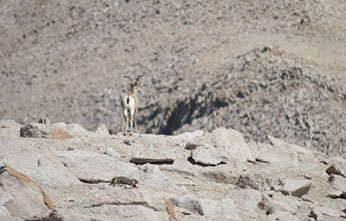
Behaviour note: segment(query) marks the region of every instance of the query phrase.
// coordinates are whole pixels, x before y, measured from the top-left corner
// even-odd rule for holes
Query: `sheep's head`
[[[126,78],[130,81],[130,85],[133,87],[134,86],[139,86],[140,80],[144,75],[140,74],[136,79],[136,80],[131,79],[131,77],[127,75],[122,78]]]

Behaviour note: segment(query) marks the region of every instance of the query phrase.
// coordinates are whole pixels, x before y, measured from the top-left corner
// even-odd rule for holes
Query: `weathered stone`
[[[51,220],[59,220],[61,219],[57,216],[55,207],[47,195],[40,186],[31,179],[22,173],[17,171],[6,164],[7,173],[3,171],[0,175],[0,201],[9,213],[14,217],[18,217],[22,218],[26,220],[32,220],[36,219],[39,220],[43,219],[52,218]]]
[[[271,201],[273,206],[274,206],[276,211],[284,211],[288,212],[292,214],[296,214],[296,213],[299,209],[301,206],[301,201],[296,197],[285,195],[284,195],[280,192],[274,192],[271,197]]]
[[[187,132],[179,134],[173,137],[176,139],[181,140],[185,142],[194,142],[202,136],[205,132],[201,130],[197,130],[192,132]]]
[[[193,143],[187,143],[184,148],[184,149],[188,150],[192,150],[197,149],[198,145]]]
[[[62,128],[56,127],[52,128],[47,134],[47,138],[51,139],[60,140],[64,140],[69,139],[74,137],[74,136]]]
[[[300,219],[293,215],[289,212],[285,211],[278,211],[273,214],[269,215],[269,219],[270,218],[274,220],[281,221],[287,221],[285,220],[294,221],[300,221]]]
[[[250,174],[241,174],[239,177],[237,184],[237,186],[241,187],[242,188],[251,188],[257,190],[263,190],[262,186],[260,184],[257,180],[258,180],[254,175]]]
[[[290,195],[294,196],[299,197],[307,193],[310,189],[310,187],[312,183],[311,181],[303,180],[299,180],[287,178],[284,178],[281,183],[277,184],[279,185],[274,186],[274,189],[279,191],[286,195]]]
[[[271,136],[268,136],[268,138],[272,145],[277,146],[275,147],[286,148],[291,149],[299,153],[301,153],[309,155],[310,154],[311,156],[313,152],[312,151],[302,147],[292,144],[290,144],[278,139]]]
[[[331,165],[326,169],[327,174],[331,175],[332,174],[339,175],[345,177],[346,177],[346,164],[335,163]]]
[[[64,127],[62,128],[64,129],[71,134],[75,136],[94,137],[95,135],[95,133],[91,131],[89,131],[85,129],[80,125],[76,123],[70,123],[72,124],[68,124]]]
[[[44,138],[46,138],[58,140],[63,140],[72,138],[74,136],[63,128],[55,125],[48,124],[34,123],[30,123],[20,129],[20,135],[23,137]]]
[[[268,144],[252,143],[248,145],[251,152],[258,159],[262,159],[270,163],[250,162],[232,157],[223,143],[234,141],[227,138],[225,142],[216,133],[206,133],[191,141],[182,140],[172,136],[145,134],[137,134],[125,138],[132,140],[130,145],[123,144],[124,136],[116,135],[101,138],[92,132],[88,136],[73,134],[74,138],[65,140],[45,139],[18,139],[21,125],[0,121],[0,161],[9,163],[19,170],[24,172],[43,187],[57,206],[58,214],[65,220],[124,220],[128,219],[139,220],[166,220],[173,219],[167,208],[166,199],[172,199],[174,214],[177,220],[272,220],[284,218],[306,220],[314,204],[341,212],[344,210],[344,196],[337,178],[345,178],[339,175],[331,174],[330,185],[326,185],[326,166],[323,162],[330,161],[329,165],[343,162],[322,154],[297,152],[294,148],[280,147]],[[192,152],[184,149],[188,142],[196,145],[196,149],[214,149],[225,156],[228,162],[216,166],[202,167],[193,165],[187,160]],[[288,177],[294,179],[312,182],[314,189],[300,198],[295,196],[284,188]],[[128,162],[133,157],[145,159],[174,159],[174,164],[155,165],[148,163],[139,166]],[[109,187],[109,181],[115,177],[124,176],[138,181],[137,188],[126,187],[117,185]],[[0,188],[0,215],[8,216],[11,212],[4,206],[4,202],[10,202],[14,196]],[[40,127],[49,129],[58,127],[71,134],[67,129],[68,124],[61,123],[49,125],[41,124]],[[321,213],[324,220],[338,219],[341,217],[334,217]],[[228,134],[227,129],[222,129],[220,133]],[[300,177],[308,177],[306,180]]]
[[[220,164],[225,164],[227,160],[227,159],[226,155],[222,153],[220,149],[215,148],[202,144],[203,145],[199,145],[196,149],[191,151],[191,156],[190,154],[191,161],[194,165],[195,164],[203,166],[216,166]]]
[[[334,190],[330,190],[327,194],[327,196],[333,199],[342,198],[342,199],[346,199],[346,195],[345,192],[341,191],[342,190],[332,189]]]
[[[113,149],[114,148],[108,147],[106,151],[106,155],[110,156],[116,159],[119,159],[120,157],[119,153],[118,153]]]
[[[39,138],[45,138],[47,137],[47,133],[39,129],[38,127],[31,124],[29,124],[21,128],[20,129],[20,136],[22,137]]]
[[[52,155],[47,155],[39,158],[37,162],[37,166],[34,171],[33,169],[30,174],[36,181],[42,185],[48,185],[52,187],[63,186],[68,186],[73,185],[80,184],[80,182],[75,174],[74,174],[66,168],[62,162]]]
[[[310,216],[314,218],[317,221],[333,220],[337,221],[340,220],[340,221],[345,219],[346,218],[345,213],[336,209],[328,207],[323,206],[315,205],[311,210]]]
[[[106,155],[84,150],[75,150],[71,151],[67,151],[57,152],[56,154],[63,164],[74,174],[83,182],[90,183],[95,183],[105,181],[110,181],[111,178],[115,176],[130,176],[138,169],[128,163],[122,162],[115,159]]]
[[[251,161],[254,162],[255,158],[253,157],[249,148],[243,137],[239,132],[232,129],[221,128],[217,128],[210,133],[206,133],[200,140],[201,143],[209,144],[210,145],[225,152],[227,154],[227,158],[233,158],[243,162]]]
[[[147,158],[142,158],[134,157],[130,159],[130,162],[138,165],[150,163],[151,164],[155,164],[159,165],[164,164],[172,164],[174,163],[174,159],[166,158],[159,159]]]
[[[223,219],[238,220],[242,220],[239,216],[239,211],[237,207],[235,206],[234,201],[230,199],[218,200],[200,199],[200,203],[204,216],[211,219]]]
[[[8,216],[4,216],[0,215],[0,221],[25,221],[25,220],[21,218]]]
[[[134,173],[133,173],[132,177],[136,179],[140,182],[139,186],[143,185],[148,186],[157,187],[165,189],[169,189],[177,191],[182,191],[182,189],[178,186],[175,183],[172,179],[162,173],[157,165],[147,164],[140,166],[139,170],[138,170]]]
[[[109,132],[107,128],[104,124],[101,124],[97,129],[95,132],[99,137],[104,138],[102,137],[107,137],[109,136]]]
[[[228,169],[227,165],[225,163],[224,165],[220,165],[217,167],[205,167],[201,172],[200,170],[199,176],[205,177],[208,180],[213,181],[217,183],[230,184],[236,185],[240,175],[240,171],[238,169],[232,168]]]
[[[225,199],[227,200],[208,200],[204,199],[184,198],[177,198],[175,197],[170,199],[175,206],[180,207],[186,209],[196,214],[204,216],[208,218],[218,219],[223,218],[221,219],[241,220],[238,213],[239,212],[237,208],[234,204],[233,200]]]
[[[332,198],[341,198],[346,199],[346,178],[341,176],[332,174],[332,175],[329,176],[328,182],[332,185],[332,189],[327,195],[331,197]]]
[[[227,198],[229,198],[233,200],[237,207],[243,211],[246,211],[246,214],[251,217],[255,218],[257,213],[259,212],[260,206],[259,206],[263,199],[262,194],[260,191],[252,189],[234,189],[230,191],[230,192],[227,196]]]

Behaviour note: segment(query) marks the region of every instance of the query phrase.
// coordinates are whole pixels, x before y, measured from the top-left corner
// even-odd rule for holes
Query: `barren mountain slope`
[[[87,128],[96,128],[101,122],[116,132],[121,130],[122,120],[119,101],[128,89],[127,81],[120,77],[126,74],[136,75],[140,73],[146,74],[141,86],[139,122],[141,131],[169,134],[201,128],[209,130],[218,126],[227,126],[242,131],[248,139],[260,140],[267,134],[274,134],[290,142],[308,146],[330,154],[339,154],[345,152],[345,124],[346,45],[346,2],[341,0],[293,1],[146,1],[16,1],[0,1],[0,119],[16,119],[24,123],[46,116],[53,121],[70,121],[80,123]],[[282,76],[288,71],[287,76],[294,75],[293,79]],[[260,83],[270,84],[263,88]],[[269,76],[277,76],[270,81]]]

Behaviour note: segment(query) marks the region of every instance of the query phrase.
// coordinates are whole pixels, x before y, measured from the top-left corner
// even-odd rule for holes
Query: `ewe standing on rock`
[[[127,78],[130,82],[131,88],[131,92],[127,95],[121,100],[121,104],[123,111],[124,118],[125,120],[124,133],[126,136],[128,125],[128,121],[130,124],[130,135],[132,135],[132,132],[133,120],[135,124],[135,129],[137,133],[137,124],[136,115],[138,111],[139,103],[137,95],[137,88],[139,85],[140,78],[144,76],[141,73],[137,78],[136,80],[132,80],[129,76],[124,76],[124,78]]]

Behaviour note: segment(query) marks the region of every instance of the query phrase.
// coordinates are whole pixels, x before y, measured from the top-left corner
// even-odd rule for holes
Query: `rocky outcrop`
[[[135,219],[148,220],[326,220],[341,220],[345,218],[345,180],[343,169],[346,164],[344,160],[331,157],[270,137],[271,144],[255,143],[246,143],[241,133],[232,129],[218,128],[210,132],[198,131],[172,136],[145,134],[135,134],[131,136],[115,135],[107,135],[105,128],[93,132],[86,130],[79,125],[59,123],[58,126],[74,136],[66,139],[49,139],[20,137],[19,131],[24,126],[11,121],[0,121],[0,163],[11,165],[12,170],[4,166],[0,175],[0,219],[13,220],[127,220]],[[135,181],[136,185],[108,185],[113,177],[126,177]]]
[[[56,214],[56,209],[54,204],[49,197],[43,190],[42,187],[35,182],[24,174],[16,170],[10,166],[4,163],[0,170],[0,182],[1,186],[0,191],[0,198],[2,203],[0,216],[16,217],[21,218],[25,220],[44,220],[46,219],[58,221],[62,219]]]

